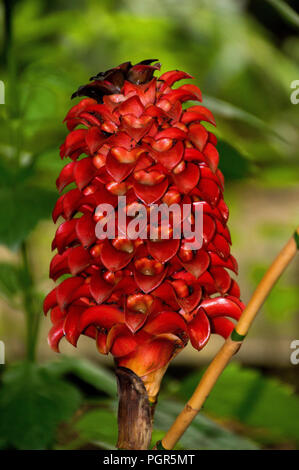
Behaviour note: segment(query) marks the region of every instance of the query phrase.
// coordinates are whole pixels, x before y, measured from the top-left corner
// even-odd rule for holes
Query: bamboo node
[[[236,328],[235,327],[231,334],[231,340],[235,342],[241,342],[245,339],[246,335],[247,334],[243,335],[242,335],[237,332]]]
[[[200,408],[196,408],[192,407],[188,402],[185,406],[186,411],[189,412],[194,412],[198,413],[200,410]]]

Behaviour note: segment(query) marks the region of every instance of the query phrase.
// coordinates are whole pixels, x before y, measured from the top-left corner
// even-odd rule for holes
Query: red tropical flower
[[[190,341],[195,349],[200,350],[206,345],[212,333],[221,334],[225,339],[231,332],[243,309],[238,285],[227,270],[237,273],[237,262],[230,252],[231,239],[227,225],[228,209],[223,199],[223,176],[218,167],[217,137],[203,126],[204,121],[215,125],[213,114],[201,104],[184,109],[181,104],[187,101],[201,101],[201,91],[194,85],[186,84],[174,89],[172,85],[178,80],[193,78],[185,72],[169,71],[157,78],[152,75],[160,69],[160,64],[149,59],[134,65],[128,62],[91,78],[92,82],[79,88],[73,97],[87,96],[71,109],[65,119],[69,133],[61,147],[61,158],[69,157],[71,161],[63,168],[57,180],[57,189],[61,192],[71,183],[74,187],[60,196],[53,212],[54,223],[59,217],[63,220],[56,233],[52,246],[57,251],[50,265],[50,277],[56,281],[62,275],[69,275],[50,292],[43,303],[45,313],[50,310],[53,326],[49,334],[49,344],[57,351],[62,336],[75,346],[81,334],[94,338],[100,354],[112,353],[118,365],[131,369],[139,376],[143,377],[167,365],[173,356]],[[121,212],[142,204],[149,213],[154,204],[190,204],[192,225],[196,206],[201,206],[203,213],[203,244],[200,249],[188,249],[184,236],[179,240],[172,237],[173,224],[168,226],[169,239],[161,238],[162,224],[158,226],[154,239],[126,237],[98,239],[95,233],[96,223],[105,216],[96,212],[97,205],[104,203],[113,205],[119,218]],[[126,196],[126,208],[119,208],[118,196]]]

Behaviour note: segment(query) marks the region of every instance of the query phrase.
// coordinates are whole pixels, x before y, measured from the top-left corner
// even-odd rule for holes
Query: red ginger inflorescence
[[[133,370],[138,376],[143,377],[167,365],[173,356],[190,341],[197,350],[204,348],[213,332],[227,338],[234,327],[233,319],[238,320],[244,306],[241,302],[239,288],[226,269],[237,273],[237,262],[230,252],[231,238],[227,227],[228,209],[223,199],[223,176],[218,167],[217,137],[203,126],[203,121],[215,125],[214,117],[208,109],[200,105],[192,106],[183,111],[182,102],[202,100],[199,88],[188,83],[173,90],[172,86],[177,80],[193,78],[183,71],[169,71],[157,78],[152,75],[161,67],[151,59],[133,65],[128,62],[91,78],[92,82],[79,88],[73,96],[86,96],[69,111],[65,119],[69,132],[61,148],[61,158],[69,157],[71,161],[62,170],[57,180],[59,192],[73,182],[75,187],[60,196],[53,212],[54,223],[60,216],[64,220],[58,228],[51,248],[58,249],[50,265],[50,277],[55,281],[61,276],[70,275],[49,293],[44,302],[44,312],[51,311],[52,328],[49,334],[49,344],[57,351],[62,336],[75,346],[81,333],[95,339],[100,354],[112,353],[118,365]],[[103,215],[96,213],[97,205],[104,203],[112,205],[118,215],[118,196],[126,196],[126,211],[135,204],[143,204],[149,212],[154,204],[190,204],[192,209],[191,222],[196,205],[201,205],[203,212],[203,246],[195,251],[186,247],[186,240],[171,238],[172,228],[170,223],[168,240],[162,239],[131,238],[97,239],[94,228]]]

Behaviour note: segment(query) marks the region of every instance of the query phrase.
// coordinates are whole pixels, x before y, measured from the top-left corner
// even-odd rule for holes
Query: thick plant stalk
[[[135,373],[128,369],[121,367],[116,369],[116,374],[118,382],[119,408],[118,411],[118,439],[117,446],[119,449],[134,450],[144,450],[148,449],[151,441],[152,417],[151,407],[146,389],[141,379]]]
[[[143,450],[148,449],[150,444],[155,410],[158,398],[161,382],[168,367],[168,363],[165,366],[145,376],[140,377],[131,370],[123,367],[117,367],[116,372],[118,387],[119,404],[118,411],[118,438],[117,447],[120,449]]]
[[[162,440],[155,447],[169,450],[173,448],[202,407],[205,401],[215,384],[217,380],[234,354],[240,349],[242,342],[258,312],[277,280],[295,256],[299,246],[299,228],[297,228],[293,237],[287,243],[280,252],[260,282],[231,335],[225,342],[207,369],[202,378],[195,391]]]

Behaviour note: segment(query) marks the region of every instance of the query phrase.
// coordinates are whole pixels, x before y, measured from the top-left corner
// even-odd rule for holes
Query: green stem
[[[26,347],[27,359],[32,362],[35,361],[36,354],[36,350],[39,326],[39,321],[40,315],[36,313],[35,309],[34,300],[34,283],[32,275],[28,258],[28,252],[26,242],[24,241],[21,247],[21,254],[23,267],[24,277],[24,281],[25,279],[23,290],[23,300],[24,308],[26,316]]]
[[[4,43],[3,57],[4,63],[7,68],[8,76],[8,107],[11,124],[11,141],[15,149],[15,158],[19,164],[22,136],[22,132],[20,114],[20,102],[18,94],[18,89],[16,67],[16,61],[14,52],[13,35],[13,13],[17,0],[3,0],[4,12]],[[29,361],[35,360],[40,315],[36,313],[35,299],[34,294],[34,282],[29,263],[27,245],[24,240],[21,247],[20,252],[23,274],[23,302],[26,319],[26,354]]]

